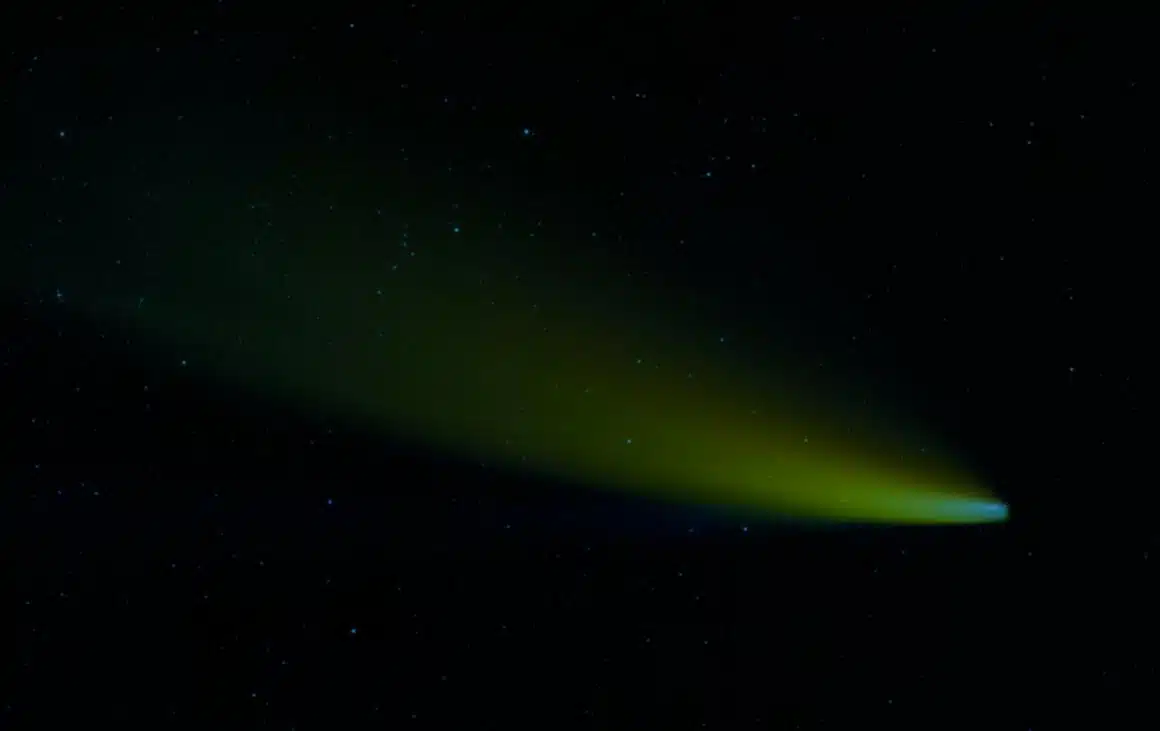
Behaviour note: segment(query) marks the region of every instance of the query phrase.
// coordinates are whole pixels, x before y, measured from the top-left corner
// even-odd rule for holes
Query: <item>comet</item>
[[[56,253],[53,263],[28,259],[9,268],[9,287],[20,277],[55,277],[70,294],[68,303],[96,321],[126,326],[169,357],[201,375],[364,424],[387,439],[413,440],[449,453],[554,479],[678,504],[724,506],[751,514],[843,522],[895,524],[976,524],[1007,521],[1007,507],[960,463],[922,450],[932,440],[917,426],[844,408],[832,395],[792,377],[792,360],[715,332],[713,308],[689,303],[676,286],[652,286],[632,277],[629,263],[577,236],[558,241],[469,222],[427,226],[409,223],[402,213],[373,235],[332,224],[288,225],[281,234],[242,244],[225,229],[201,222],[214,218],[192,205],[166,245],[135,253],[129,243],[114,268],[83,247]]]

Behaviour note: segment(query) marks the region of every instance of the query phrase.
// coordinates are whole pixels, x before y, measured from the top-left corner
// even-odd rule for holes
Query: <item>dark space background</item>
[[[0,272],[32,257],[50,274],[56,245],[113,259],[133,217],[149,217],[148,191],[166,187],[182,160],[226,160],[222,190],[244,208],[246,180],[292,156],[304,177],[385,170],[431,207],[414,217],[439,221],[450,201],[481,191],[513,220],[540,218],[621,241],[625,260],[666,273],[688,293],[752,321],[791,322],[803,357],[910,394],[906,407],[968,454],[1012,508],[1007,525],[946,529],[807,529],[802,526],[742,526],[700,512],[586,494],[373,438],[324,414],[199,381],[124,333],[83,319],[50,275],[6,284],[0,333],[0,728],[51,728],[78,722],[162,728],[778,729],[889,728],[1049,729],[1080,721],[1096,729],[1155,722],[1157,575],[1153,453],[1144,438],[1152,298],[1151,75],[1144,22],[1066,14],[1053,4],[945,3],[919,13],[681,2],[604,4],[384,3],[376,9],[202,0],[178,3],[37,4],[0,13]],[[109,210],[87,180],[141,207]],[[377,192],[340,203],[365,216]],[[242,241],[261,230],[258,216],[237,222]]]

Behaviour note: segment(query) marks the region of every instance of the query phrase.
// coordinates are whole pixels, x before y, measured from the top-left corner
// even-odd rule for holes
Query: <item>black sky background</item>
[[[176,8],[140,5],[1,11],[0,268],[37,273],[5,292],[0,359],[0,604],[0,728],[49,728],[69,717],[161,728],[804,728],[1056,728],[1081,714],[1110,729],[1156,691],[1154,476],[1144,393],[1150,393],[1151,194],[1154,75],[1146,71],[1147,33],[1138,18],[1074,16],[1049,5],[954,4],[913,14],[662,2],[572,6],[385,2],[377,11],[189,1]],[[787,331],[804,368],[824,362],[822,378],[869,384],[954,444],[1011,504],[1012,522],[983,528],[876,530],[741,525],[701,513],[588,495],[366,436],[355,423],[194,379],[131,334],[84,318],[55,297],[49,242],[96,258],[116,255],[123,217],[151,214],[117,207],[128,191],[180,191],[171,171],[198,169],[222,201],[261,198],[272,171],[296,171],[316,187],[404,176],[430,219],[461,198],[525,223],[544,217],[561,229],[615,232],[601,240],[632,269],[663,272],[674,294],[705,301],[742,327]],[[374,187],[346,185],[342,206],[374,208]]]

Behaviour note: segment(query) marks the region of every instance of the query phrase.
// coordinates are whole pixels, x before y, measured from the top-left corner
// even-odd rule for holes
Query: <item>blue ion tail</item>
[[[930,523],[978,524],[1007,522],[1009,513],[1007,505],[997,500],[966,497],[943,496],[926,499],[922,497],[910,498],[920,503],[914,506],[917,512],[925,514]]]
[[[795,515],[839,523],[902,525],[978,525],[1006,522],[1010,517],[1007,505],[988,494],[941,492],[927,492],[916,490],[885,489],[881,491],[867,491],[857,495],[848,493],[835,504],[816,501],[802,509],[786,511],[789,516]]]
[[[955,512],[967,519],[973,519],[981,523],[1004,522],[1008,520],[1009,512],[1007,505],[999,501],[973,500],[965,500],[948,506],[948,510]]]

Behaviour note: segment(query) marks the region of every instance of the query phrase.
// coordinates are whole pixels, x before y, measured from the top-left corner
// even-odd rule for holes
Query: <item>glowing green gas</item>
[[[715,336],[694,311],[681,311],[659,290],[632,286],[613,256],[546,254],[539,239],[513,244],[514,236],[497,230],[487,235],[449,227],[436,241],[358,242],[328,233],[311,242],[309,232],[245,246],[223,241],[161,247],[151,260],[150,289],[143,299],[126,282],[73,299],[98,318],[126,321],[194,369],[274,395],[374,423],[386,434],[407,436],[463,455],[579,482],[673,500],[729,506],[760,513],[840,520],[898,523],[965,523],[1004,520],[1007,511],[965,472],[948,463],[918,461],[916,446],[894,443],[857,429],[816,394],[803,393],[775,378],[778,363],[757,363]]]

